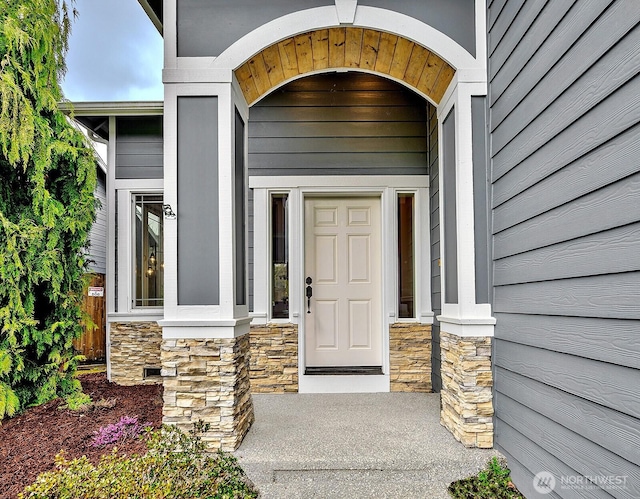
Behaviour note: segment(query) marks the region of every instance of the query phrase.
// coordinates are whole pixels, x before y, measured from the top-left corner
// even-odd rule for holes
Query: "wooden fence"
[[[88,314],[95,325],[95,327],[85,325],[83,335],[73,342],[75,349],[87,358],[87,361],[104,361],[106,357],[106,332],[105,309],[105,298],[104,294],[105,284],[105,276],[102,274],[92,274],[88,287],[84,293],[83,310]]]

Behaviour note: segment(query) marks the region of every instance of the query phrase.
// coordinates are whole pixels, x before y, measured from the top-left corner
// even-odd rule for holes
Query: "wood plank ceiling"
[[[249,106],[281,83],[302,75],[325,70],[352,68],[390,76],[406,83],[431,99],[435,104],[439,103],[455,73],[454,69],[436,54],[416,43],[402,37],[371,29],[339,27],[314,31],[291,37],[268,47],[247,61],[234,72]]]

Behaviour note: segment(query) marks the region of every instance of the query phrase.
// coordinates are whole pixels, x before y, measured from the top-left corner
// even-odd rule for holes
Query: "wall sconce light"
[[[146,271],[147,277],[151,277],[155,274],[157,262],[155,245],[150,248],[150,251],[148,261],[148,267]]]
[[[164,217],[167,219],[172,219],[170,220],[176,219],[176,215],[172,208],[170,204],[163,204],[163,209]]]

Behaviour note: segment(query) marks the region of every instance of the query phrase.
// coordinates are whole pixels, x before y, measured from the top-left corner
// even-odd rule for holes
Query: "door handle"
[[[310,314],[310,301],[313,294],[312,287],[311,288],[312,281],[311,277],[307,277],[305,283],[306,281],[307,286],[306,287],[307,307],[308,308],[307,313]]]

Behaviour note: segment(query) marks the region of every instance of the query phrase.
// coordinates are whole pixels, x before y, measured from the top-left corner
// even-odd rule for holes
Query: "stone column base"
[[[145,368],[160,368],[160,351],[162,339],[162,328],[155,322],[129,322],[125,323],[110,323],[110,353],[111,381],[121,385],[159,384],[163,381],[159,376],[145,377]]]
[[[491,337],[461,337],[441,331],[440,335],[442,388],[441,393],[441,424],[449,430],[455,438],[467,447],[493,448],[493,407],[492,392]]]
[[[203,440],[210,450],[232,451],[238,448],[254,419],[253,407],[250,392],[249,369],[249,334],[236,338],[186,339],[163,339],[161,355],[164,390],[163,423],[176,425],[184,431],[192,429],[194,423],[200,420],[210,425],[210,430],[203,435]]]
[[[251,326],[250,331],[251,356],[250,363],[250,372],[252,393],[298,393],[298,325],[288,323],[286,324],[271,324]]]

